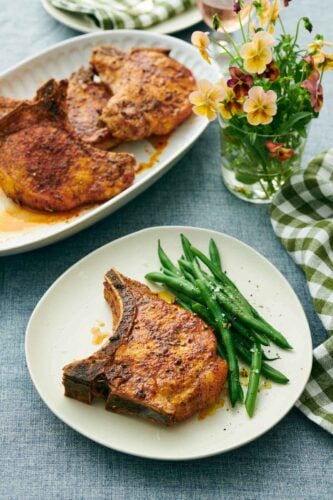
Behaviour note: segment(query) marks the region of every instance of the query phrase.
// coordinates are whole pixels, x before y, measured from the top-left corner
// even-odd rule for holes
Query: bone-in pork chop
[[[99,46],[93,50],[91,61],[92,66],[101,79],[111,89],[112,95],[101,116],[113,136],[123,140],[140,140],[153,134],[158,135],[164,135],[169,133],[192,114],[192,107],[188,96],[195,88],[195,81],[190,70],[169,56],[169,51],[155,48],[138,48],[125,53],[112,46]]]
[[[63,382],[65,389],[65,395],[86,403],[91,403],[94,396],[106,399],[106,409],[116,412],[141,416],[168,425],[185,420],[200,410],[216,402],[219,396],[227,375],[227,363],[216,355],[216,341],[213,331],[198,316],[173,304],[167,303],[161,299],[146,286],[123,276],[115,270],[111,270],[105,275],[104,290],[105,298],[112,308],[114,325],[114,334],[100,350],[86,359],[76,361],[66,366],[63,371]]]
[[[22,101],[9,98],[2,96],[0,96],[0,118],[1,118],[16,108]]]
[[[103,149],[108,149],[118,144],[121,140],[113,138],[110,132],[106,126],[100,119],[103,110],[110,98],[111,94],[107,86],[102,82],[94,82],[94,74],[91,68],[82,68],[71,75],[68,82],[67,99],[68,117],[71,124],[75,131],[82,140],[96,147]]]
[[[106,201],[127,188],[133,182],[135,160],[132,154],[107,152],[95,148],[79,139],[69,123],[66,112],[66,99],[67,83],[51,80],[38,90],[35,100],[30,102],[23,102],[0,120],[0,184],[6,195],[15,201],[33,209],[48,211],[66,211],[86,204]]]

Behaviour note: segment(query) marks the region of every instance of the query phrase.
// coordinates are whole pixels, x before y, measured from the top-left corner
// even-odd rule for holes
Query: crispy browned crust
[[[15,201],[33,209],[48,211],[66,211],[86,204],[106,201],[127,188],[133,182],[135,160],[132,154],[122,153],[106,152],[93,147],[79,139],[68,122],[66,111],[66,100],[67,82],[50,80],[38,90],[35,100],[31,102],[23,102],[0,120],[0,183],[5,193]]]
[[[0,96],[0,118],[1,118],[16,108],[22,101],[9,98],[2,96]]]
[[[200,410],[217,401],[227,375],[227,363],[216,356],[216,340],[213,332],[199,317],[173,304],[166,303],[144,285],[121,275],[114,270],[110,270],[105,277],[105,297],[112,309],[116,327],[114,335],[104,347],[88,358],[69,364],[64,368],[63,379],[66,395],[90,404],[94,396],[103,397],[106,401],[106,409],[117,412],[136,415],[169,425],[185,420]]]
[[[104,83],[108,85],[113,94],[103,112],[101,117],[109,129],[112,135],[123,140],[140,140],[153,134],[158,135],[164,135],[170,133],[192,113],[192,107],[188,96],[195,88],[195,81],[191,72],[184,66],[170,57],[168,50],[152,48],[138,48],[125,53],[112,46],[101,46],[94,48],[91,59],[91,64]]]
[[[94,81],[94,74],[92,68],[82,68],[71,75],[68,82],[67,99],[68,118],[75,131],[82,140],[96,147],[103,149],[109,149],[120,143],[120,140],[113,137],[107,127],[100,119],[103,108],[105,107],[111,96],[110,89],[102,82],[98,83]]]

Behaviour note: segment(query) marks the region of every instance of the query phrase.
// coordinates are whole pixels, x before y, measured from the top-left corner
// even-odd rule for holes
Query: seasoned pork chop
[[[68,115],[71,125],[82,140],[96,147],[103,149],[108,149],[118,144],[121,140],[113,138],[110,132],[104,123],[100,119],[102,111],[111,97],[111,94],[107,86],[102,82],[94,82],[94,74],[91,68],[87,69],[82,67],[70,76],[68,84],[67,99]]]
[[[112,46],[100,46],[93,50],[91,61],[92,66],[103,82],[108,85],[113,94],[103,112],[101,116],[113,136],[123,140],[140,140],[153,134],[158,135],[164,135],[170,133],[192,113],[192,108],[188,95],[195,89],[195,81],[190,70],[167,55],[170,51],[156,48],[138,48],[125,53]]]
[[[227,363],[216,355],[216,341],[213,331],[198,317],[174,304],[168,304],[151,291],[147,286],[123,276],[115,270],[111,270],[105,275],[104,290],[105,298],[112,308],[114,321],[114,334],[102,348],[88,358],[74,362],[64,367],[63,380],[65,395],[86,403],[91,403],[94,396],[106,398],[106,409],[116,412],[141,416],[168,425],[185,420],[200,410],[217,401],[227,375]]]
[[[1,118],[10,112],[18,106],[22,101],[9,98],[2,96],[0,96],[0,118]]]
[[[30,102],[23,102],[0,120],[0,184],[6,194],[15,201],[34,209],[49,211],[66,211],[85,204],[106,201],[125,189],[133,182],[135,158],[130,154],[107,152],[97,149],[81,141],[74,132],[68,121],[66,111],[66,101],[67,82],[50,80],[38,90],[35,100]]]

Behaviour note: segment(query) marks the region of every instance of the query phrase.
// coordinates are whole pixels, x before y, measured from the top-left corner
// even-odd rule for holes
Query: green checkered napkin
[[[157,24],[185,11],[195,5],[196,0],[50,0],[53,6],[68,11],[73,12],[77,14],[88,15],[93,19],[97,26],[103,29],[142,29]]]
[[[333,434],[333,148],[312,160],[305,170],[292,176],[273,200],[271,211],[271,218],[273,227],[277,235],[296,263],[301,266],[305,273],[315,309],[328,333],[329,337],[325,342],[314,350],[314,359],[312,373],[305,390],[296,406],[312,420]]]

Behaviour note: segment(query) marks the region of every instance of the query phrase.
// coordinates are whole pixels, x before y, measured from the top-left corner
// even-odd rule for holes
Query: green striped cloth
[[[53,6],[68,11],[73,12],[77,14],[88,15],[93,19],[97,26],[103,29],[140,29],[148,27],[166,20],[190,8],[196,4],[196,0],[50,0]]]
[[[321,345],[314,350],[314,359],[312,373],[305,390],[296,406],[312,420],[333,434],[333,148],[316,157],[310,162],[306,169],[292,176],[274,198],[271,209],[271,219],[274,230],[281,241],[296,263],[302,268],[305,273],[315,309],[328,333],[329,338]]]

